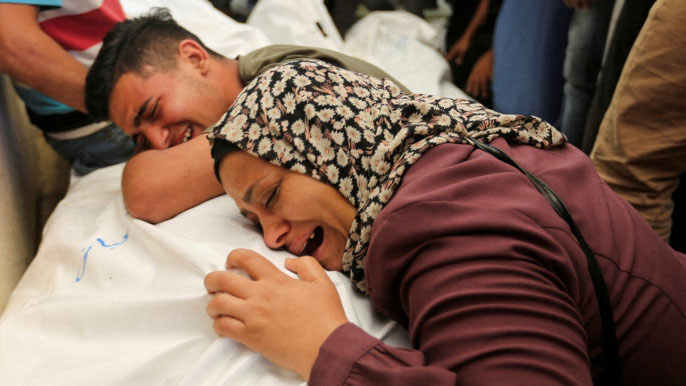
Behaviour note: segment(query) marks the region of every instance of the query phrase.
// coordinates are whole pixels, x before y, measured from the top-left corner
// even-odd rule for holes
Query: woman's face
[[[228,195],[233,198],[244,216],[261,228],[267,246],[274,249],[283,248],[298,256],[309,255],[317,259],[322,266],[329,270],[341,270],[343,253],[345,249],[348,234],[356,214],[356,209],[334,188],[328,184],[272,164],[242,151],[233,151],[224,157],[220,164],[220,174],[223,186]]]

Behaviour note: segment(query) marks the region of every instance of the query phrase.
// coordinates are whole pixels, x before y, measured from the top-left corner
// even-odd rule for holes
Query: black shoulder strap
[[[550,203],[559,216],[567,222],[586,256],[589,270],[599,307],[602,327],[602,335],[601,342],[605,359],[605,374],[604,383],[610,385],[623,385],[623,379],[620,367],[620,360],[612,309],[606,284],[594,254],[586,242],[568,210],[560,198],[550,187],[537,177],[521,167],[510,157],[500,149],[480,142],[476,140],[472,140],[474,146],[490,154],[514,167],[526,175],[536,188]]]

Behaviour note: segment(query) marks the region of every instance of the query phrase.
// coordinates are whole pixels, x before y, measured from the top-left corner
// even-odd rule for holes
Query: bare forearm
[[[213,171],[213,162],[210,155],[209,144],[204,135],[195,138],[184,144],[163,150],[149,150],[136,155],[126,165],[122,179],[122,188],[124,201],[127,208],[132,216],[152,223],[157,223],[169,219],[186,210],[223,193],[223,189],[215,177]]]
[[[85,112],[84,89],[87,68],[76,60],[52,39],[41,30],[36,20],[38,8],[30,5],[14,4],[0,4],[0,67],[0,72],[6,73],[16,80],[40,91],[46,95],[81,111]]]
[[[484,23],[488,14],[489,0],[481,0],[470,22],[463,33],[458,40],[456,40],[448,50],[446,54],[446,59],[449,61],[453,61],[458,66],[462,64],[464,56],[469,49],[473,37],[476,32]]]
[[[471,39],[478,29],[484,24],[488,14],[489,0],[481,0],[478,5],[474,15],[471,20],[463,35]]]

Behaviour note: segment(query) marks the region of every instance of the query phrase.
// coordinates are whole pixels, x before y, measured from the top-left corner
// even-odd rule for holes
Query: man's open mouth
[[[300,256],[312,255],[322,243],[324,234],[322,226],[317,226],[313,231],[302,250]]]

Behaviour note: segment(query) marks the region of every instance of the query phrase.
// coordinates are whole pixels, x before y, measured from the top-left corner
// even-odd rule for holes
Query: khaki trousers
[[[686,171],[686,0],[658,0],[653,7],[627,59],[611,102],[602,122],[591,157],[600,176],[612,189],[635,207],[642,216],[665,241],[669,240],[672,222],[671,217],[673,209],[672,195],[678,184],[680,175]]]

